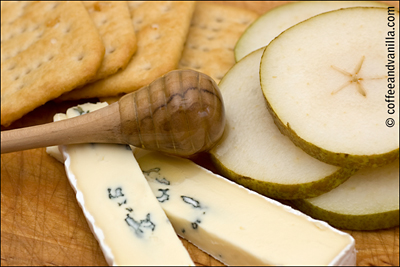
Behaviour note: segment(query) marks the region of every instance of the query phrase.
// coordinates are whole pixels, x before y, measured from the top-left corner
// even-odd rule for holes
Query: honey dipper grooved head
[[[121,121],[121,132],[126,142],[140,148],[158,151],[179,156],[187,157],[211,149],[221,137],[225,126],[225,111],[222,97],[218,87],[214,80],[207,75],[191,70],[175,70],[168,73],[135,92],[122,97],[119,101]]]

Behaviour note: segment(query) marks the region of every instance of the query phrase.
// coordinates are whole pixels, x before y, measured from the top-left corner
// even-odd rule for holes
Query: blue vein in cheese
[[[162,203],[169,200],[168,190],[170,189],[160,189],[162,188],[158,189],[158,192],[159,190],[162,194],[163,195],[159,196],[156,197],[158,201]]]
[[[354,239],[349,235],[330,227],[327,223],[315,220],[304,214],[278,202],[260,195],[211,172],[186,159],[171,157],[153,152],[145,152],[139,149],[135,149],[134,153],[155,195],[159,196],[159,189],[168,188],[169,199],[160,203],[177,233],[201,249],[227,265],[356,265]],[[157,180],[164,178],[169,182],[168,187]]]
[[[110,188],[108,188],[109,197],[110,199],[122,197],[124,196],[122,192],[122,188],[119,187],[115,189],[115,193],[113,196],[111,193],[112,189]]]
[[[65,159],[65,166],[68,178],[77,195],[77,199],[89,224],[103,251],[105,257],[109,265],[178,265],[195,266],[188,253],[175,233],[173,228],[152,192],[144,176],[133,155],[130,147],[126,145],[104,144],[80,144],[76,145],[61,146],[61,150]],[[62,119],[83,115],[105,105],[91,104],[84,104],[77,107],[68,109],[66,115],[59,114],[54,117]]]
[[[170,182],[165,178],[161,178],[163,179],[156,178],[156,181],[163,184],[168,185],[170,185]]]
[[[181,196],[182,200],[186,203],[191,205],[195,208],[201,208],[200,203],[200,202],[190,197],[185,196]]]
[[[162,183],[160,184],[170,185],[170,182],[164,177],[161,178],[160,173],[160,168],[155,168],[144,171],[143,172],[143,173],[145,176],[154,178],[157,182]]]
[[[144,232],[144,231],[149,230],[154,231],[156,226],[151,220],[150,217],[150,213],[149,213],[145,216],[147,217],[143,220],[138,221],[131,217],[130,218],[130,214],[127,214],[125,220],[128,225],[132,228],[133,228],[137,236],[142,237]]]

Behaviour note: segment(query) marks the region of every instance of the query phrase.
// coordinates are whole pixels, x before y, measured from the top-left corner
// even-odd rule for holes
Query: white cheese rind
[[[159,200],[177,233],[220,261],[229,265],[356,265],[355,241],[351,236],[335,229],[324,222],[316,220],[290,207],[260,195],[209,171],[187,160],[169,157],[152,152],[146,153],[139,152],[136,157],[155,195]]]
[[[65,149],[60,146],[61,151],[63,151],[62,155],[64,159],[64,163],[66,171],[67,176],[71,186],[76,194],[77,201],[82,210],[85,217],[91,230],[99,244],[105,258],[109,266],[116,266],[115,261],[113,255],[109,246],[105,243],[104,238],[104,234],[102,230],[97,226],[96,226],[94,218],[86,208],[84,202],[83,194],[79,190],[77,186],[77,180],[73,172],[69,171],[71,159]],[[60,158],[55,154],[57,156],[56,159]]]
[[[46,153],[48,154],[57,160],[62,163],[64,163],[64,159],[63,156],[59,150],[59,146],[49,146],[51,147],[46,147]]]
[[[171,224],[153,194],[144,176],[133,155],[130,147],[125,145],[105,144],[80,144],[60,147],[65,160],[65,167],[67,175],[72,187],[76,193],[77,201],[81,207],[91,229],[99,243],[108,265],[184,265],[191,266],[195,265],[176,234]],[[81,105],[81,110],[72,108],[67,111],[67,118],[85,113],[92,105]]]

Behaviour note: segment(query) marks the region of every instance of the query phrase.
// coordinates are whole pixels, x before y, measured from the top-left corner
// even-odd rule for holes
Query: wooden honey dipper
[[[141,148],[163,152],[174,155],[187,157],[209,149],[214,146],[223,134],[225,123],[225,114],[223,100],[217,85],[208,75],[191,70],[174,70],[157,79],[147,86],[124,96],[117,102],[93,112],[73,118],[46,124],[1,132],[1,153],[6,153],[23,150],[56,145],[63,145],[83,143],[109,143],[128,144]]]

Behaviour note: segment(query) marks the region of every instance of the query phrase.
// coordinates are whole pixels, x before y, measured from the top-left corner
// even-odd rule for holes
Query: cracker
[[[66,92],[84,84],[95,76],[101,64],[104,53],[104,46],[95,26],[81,2],[8,2],[2,4],[1,13],[1,109],[1,124],[6,126],[36,108]],[[9,12],[16,12],[11,16]]]
[[[115,73],[120,69],[124,69],[137,49],[135,32],[131,20],[129,9],[127,2],[113,1],[84,1],[83,3],[96,26],[102,38],[105,48],[105,53],[102,64],[95,77],[90,82],[102,79]]]
[[[177,1],[156,1],[136,2],[129,2],[131,14],[133,24],[135,28],[137,39],[137,52],[132,58],[125,70],[119,72],[107,78],[88,85],[83,88],[75,90],[59,98],[59,100],[72,100],[97,97],[103,97],[114,96],[126,93],[132,92],[150,83],[157,78],[170,71],[177,68],[181,56],[195,6],[195,2]]]
[[[237,41],[245,30],[259,15],[253,11],[242,9],[237,7],[229,6],[213,3],[198,2],[192,20],[187,41],[179,65],[180,68],[189,68],[206,74],[213,78],[218,83],[229,69],[235,64],[234,49]]]

